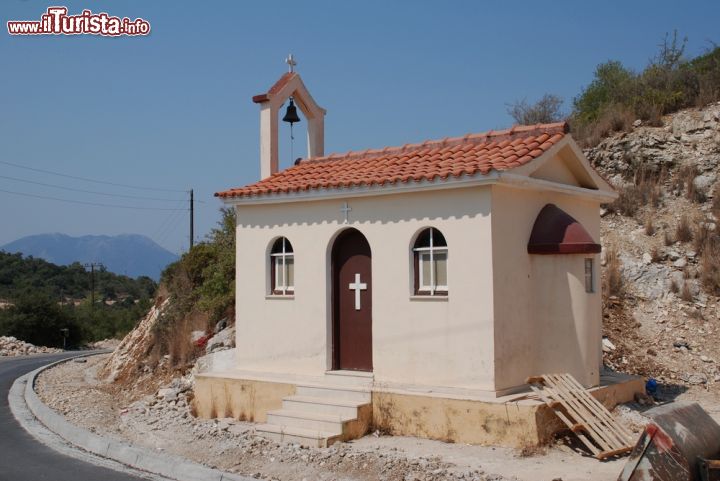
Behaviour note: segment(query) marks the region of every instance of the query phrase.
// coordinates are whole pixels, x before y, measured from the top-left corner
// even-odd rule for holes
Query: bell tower
[[[301,76],[294,70],[296,64],[291,54],[286,60],[290,70],[282,75],[278,81],[265,93],[256,95],[252,98],[253,102],[260,105],[260,147],[261,179],[265,179],[278,172],[279,147],[278,140],[278,130],[279,110],[290,97],[301,110],[308,122],[307,128],[308,156],[313,157],[324,156],[324,118],[326,111],[315,102],[302,81]]]

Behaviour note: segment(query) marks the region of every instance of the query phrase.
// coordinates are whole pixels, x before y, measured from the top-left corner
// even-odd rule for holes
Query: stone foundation
[[[195,397],[193,401],[198,417],[205,418],[230,417],[240,420],[255,422],[265,422],[268,411],[279,409],[282,404],[282,398],[295,394],[295,385],[284,383],[222,377],[213,377],[206,375],[197,375],[195,381]]]
[[[394,435],[412,436],[451,442],[521,448],[549,443],[554,435],[565,428],[553,411],[542,402],[532,399],[524,399],[522,394],[495,398],[475,398],[471,396],[446,395],[436,392],[413,392],[372,387],[372,408],[363,414],[366,426]],[[268,411],[280,409],[284,398],[295,394],[297,384],[289,381],[234,378],[212,374],[199,374],[196,378],[194,403],[198,416],[203,418],[226,417],[261,423],[266,422]],[[592,394],[609,409],[620,403],[632,401],[635,393],[644,391],[644,380],[634,377],[614,374],[602,378],[600,387],[591,390]],[[366,433],[354,432],[347,439],[359,437]]]

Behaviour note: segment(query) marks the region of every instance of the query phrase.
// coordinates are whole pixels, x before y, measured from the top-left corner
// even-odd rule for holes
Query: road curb
[[[24,401],[32,414],[51,431],[75,446],[99,456],[110,459],[133,468],[180,481],[255,481],[255,478],[236,475],[202,465],[178,456],[169,455],[150,448],[136,446],[129,443],[98,435],[72,424],[41,401],[34,389],[36,378],[39,373],[58,364],[97,354],[84,354],[45,365],[17,379],[12,389],[17,392],[15,384],[22,383],[24,377],[27,381],[24,388]]]

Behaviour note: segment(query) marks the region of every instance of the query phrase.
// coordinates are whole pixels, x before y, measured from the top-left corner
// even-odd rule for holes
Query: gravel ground
[[[67,362],[44,372],[38,377],[37,390],[42,400],[74,423],[92,431],[182,456],[212,467],[260,478],[284,481],[307,480],[376,480],[399,481],[427,480],[528,481],[603,481],[616,479],[626,459],[603,462],[578,454],[572,447],[561,442],[552,447],[521,452],[517,450],[446,443],[418,438],[370,435],[361,439],[323,449],[277,444],[257,435],[252,424],[231,419],[205,420],[194,418],[190,406],[192,382],[190,378],[177,378],[156,394],[134,399],[129,391],[97,379],[96,374],[107,355],[90,357],[84,362]],[[618,413],[641,430],[642,417],[628,407]]]

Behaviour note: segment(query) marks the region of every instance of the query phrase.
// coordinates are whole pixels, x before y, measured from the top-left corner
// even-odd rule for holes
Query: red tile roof
[[[562,123],[516,126],[511,129],[475,134],[390,148],[352,152],[302,160],[298,164],[253,184],[214,194],[221,198],[246,197],[258,195],[307,191],[311,189],[338,188],[355,186],[390,185],[400,183],[441,180],[465,175],[488,174],[491,170],[504,171],[523,165],[540,156],[568,133],[567,123]]]
[[[266,93],[256,95],[251,98],[254,103],[262,103],[268,101],[272,96],[278,92],[292,79],[298,75],[294,72],[288,72],[283,75],[280,78]]]

